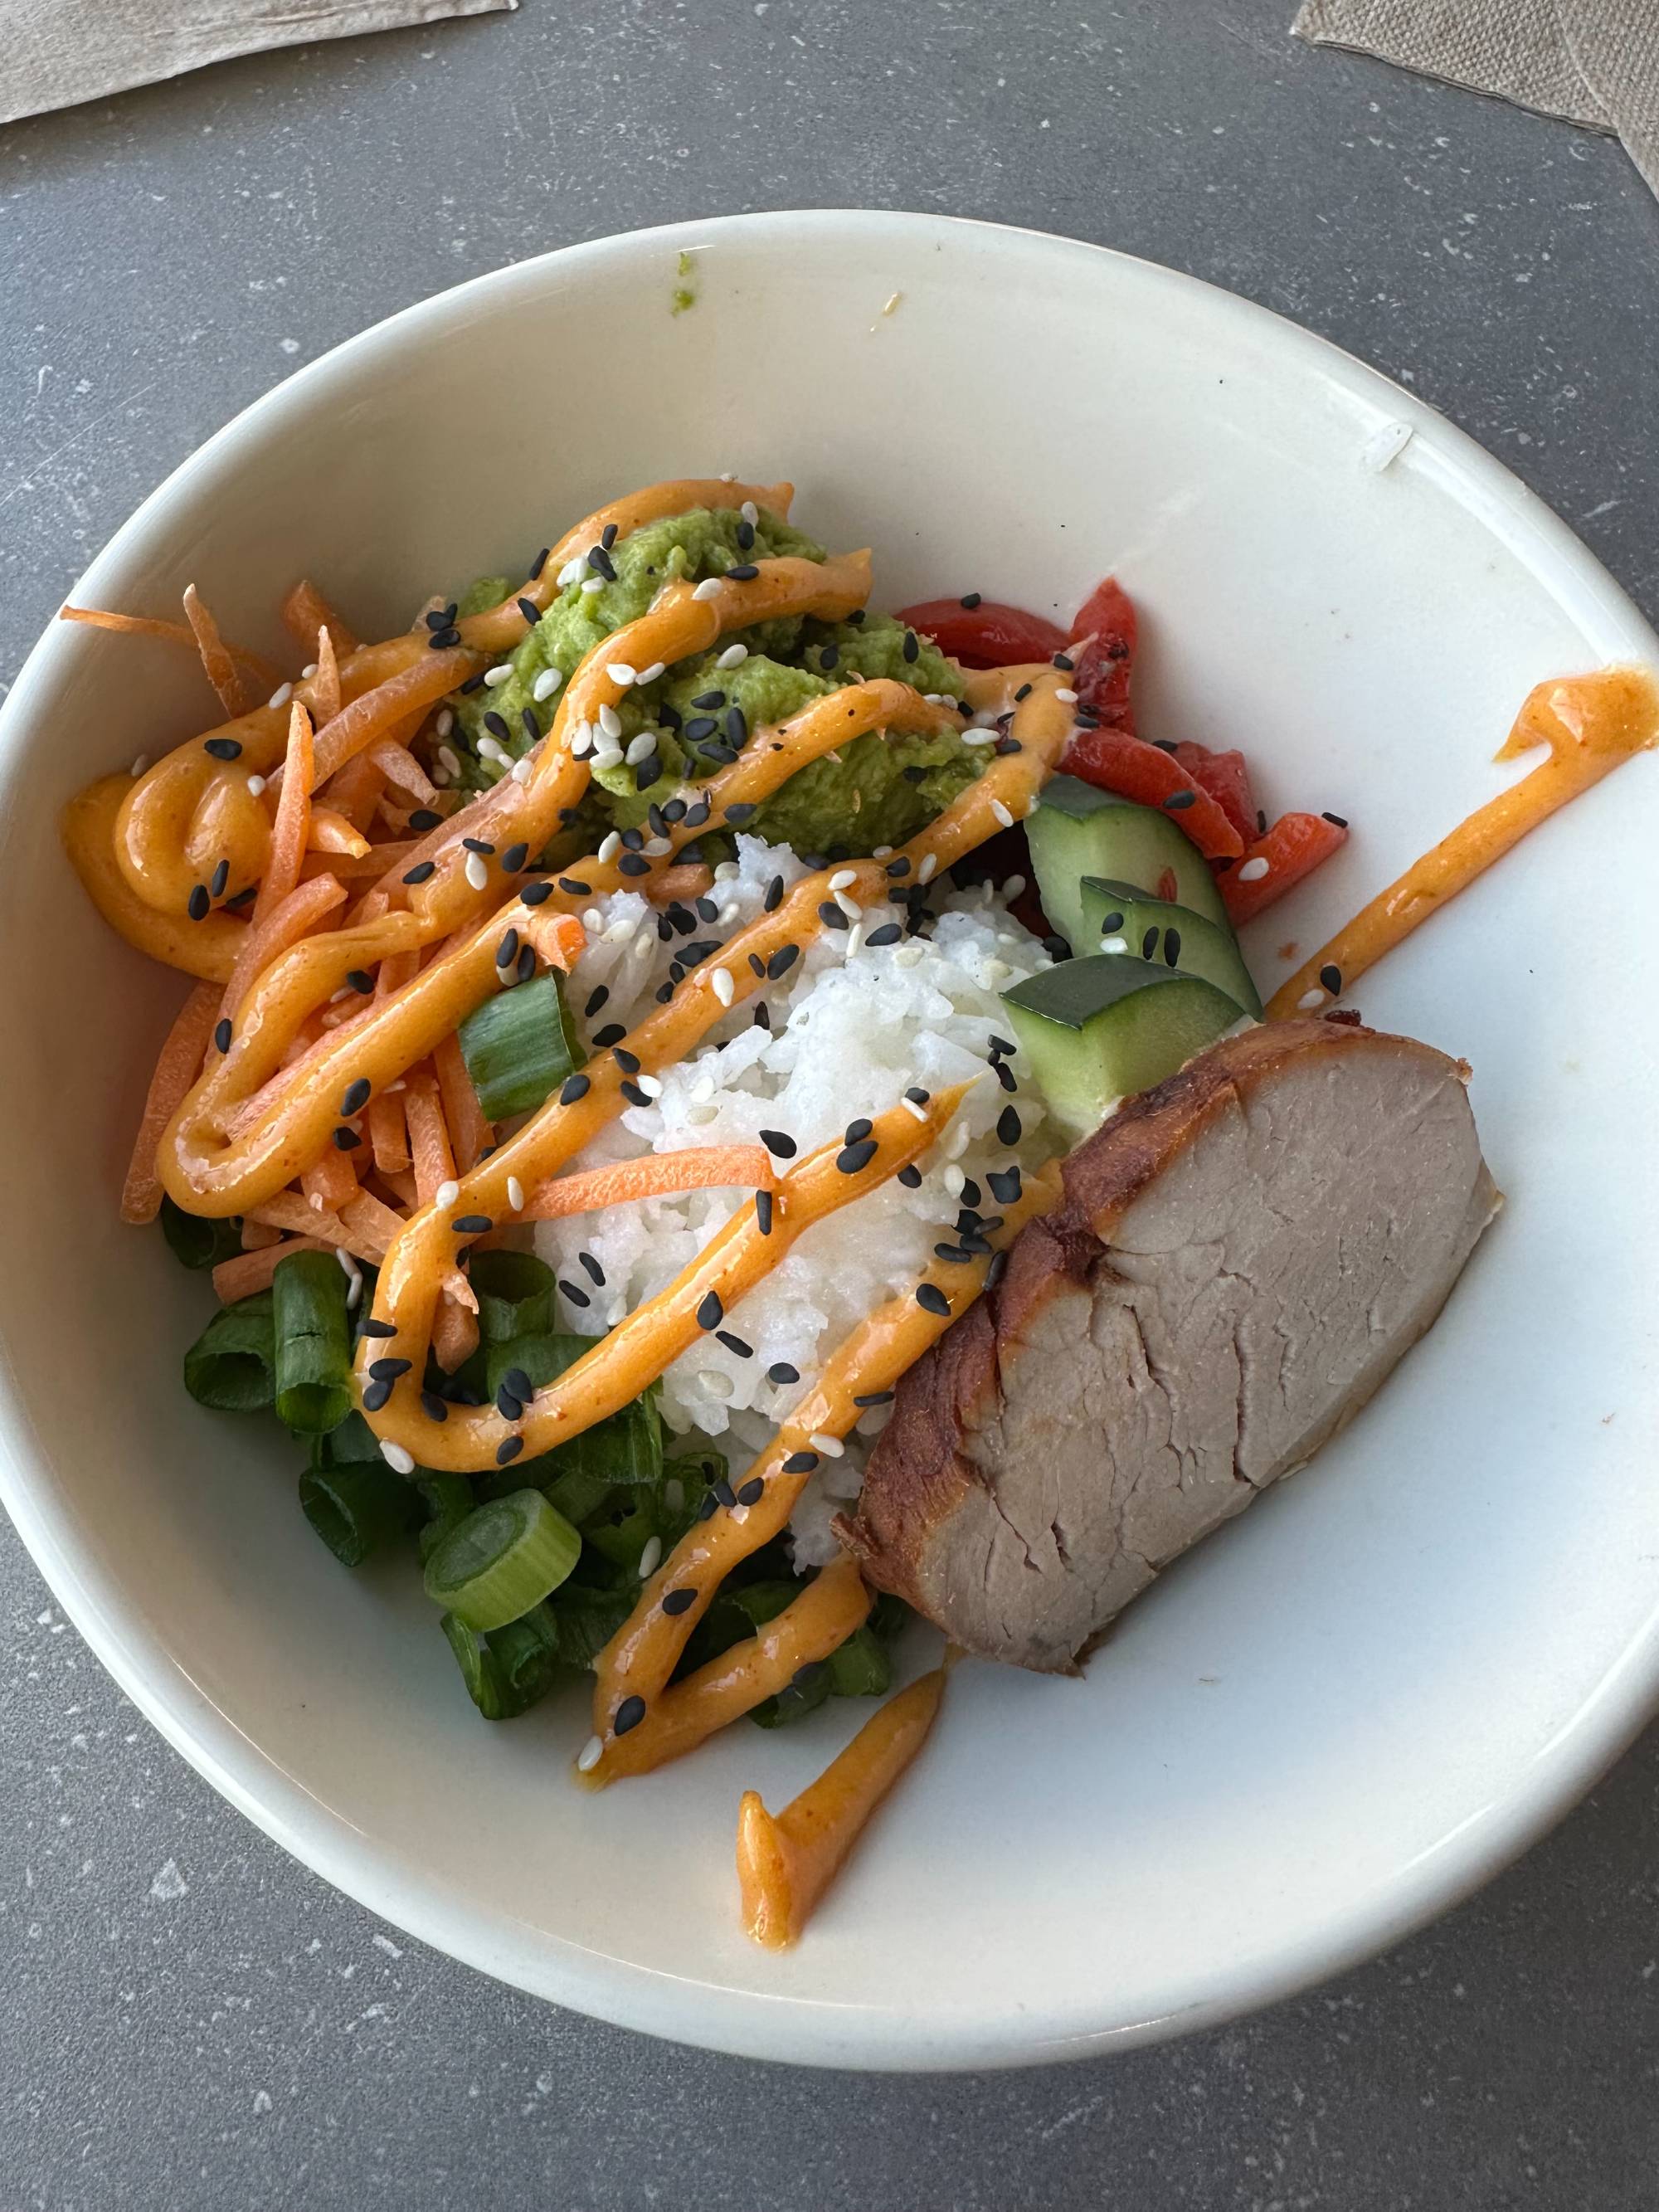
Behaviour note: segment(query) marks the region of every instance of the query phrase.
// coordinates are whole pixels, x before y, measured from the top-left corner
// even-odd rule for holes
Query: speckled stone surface
[[[1611,143],[1288,40],[1291,0],[1166,0],[1162,7],[1041,0],[525,0],[520,13],[259,58],[0,133],[0,677],[9,677],[91,552],[204,436],[295,365],[384,314],[459,278],[578,238],[725,209],[876,203],[988,216],[1100,240],[1194,271],[1292,314],[1399,376],[1493,448],[1571,520],[1651,614],[1659,612],[1659,210]],[[700,2212],[1644,2212],[1659,2199],[1659,1736],[1650,1735],[1554,1838],[1438,1928],[1328,1990],[1207,2038],[1076,2069],[972,2079],[858,2080],[713,2058],[599,2027],[516,1996],[389,1932],[279,1854],[165,1748],[88,1658],[9,1532],[0,1537],[0,2212],[332,2212],[332,2207],[700,2208]]]

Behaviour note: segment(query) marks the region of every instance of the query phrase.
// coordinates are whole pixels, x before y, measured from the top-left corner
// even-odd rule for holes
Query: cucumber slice
[[[1002,994],[1003,1002],[1052,1114],[1078,1138],[1091,1133],[1119,1099],[1158,1084],[1244,1018],[1240,1006],[1208,981],[1127,955],[1103,954],[1059,963]]]
[[[1088,948],[1079,890],[1083,878],[1092,877],[1129,884],[1151,896],[1171,899],[1224,927],[1228,926],[1224,906],[1207,863],[1169,814],[1126,800],[1071,776],[1051,776],[1025,825],[1042,908],[1053,924],[1077,951]]]
[[[1263,1007],[1231,929],[1177,903],[1149,898],[1130,884],[1086,877],[1080,884],[1085,945],[1101,952],[1132,955],[1206,979],[1237,1001],[1245,1012],[1260,1020]]]

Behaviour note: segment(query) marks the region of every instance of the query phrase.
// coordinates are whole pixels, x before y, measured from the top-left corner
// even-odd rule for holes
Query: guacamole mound
[[[954,701],[962,685],[962,672],[932,643],[887,616],[869,614],[839,624],[793,617],[757,623],[711,653],[675,664],[651,684],[632,687],[617,708],[624,752],[647,730],[653,740],[643,760],[596,769],[586,796],[546,855],[554,866],[592,848],[609,830],[635,827],[683,781],[704,779],[731,761],[753,729],[781,720],[850,682],[888,677]],[[461,761],[464,787],[489,788],[507,771],[503,761],[480,754],[480,739],[514,760],[550,726],[558,706],[557,687],[538,702],[537,681],[555,668],[562,681],[603,639],[645,612],[665,582],[716,576],[744,560],[791,556],[822,562],[824,550],[774,514],[762,511],[750,544],[740,545],[736,512],[701,509],[647,526],[610,549],[615,576],[589,592],[577,579],[564,589],[514,653],[504,682],[452,698],[455,727],[447,741]],[[933,736],[866,734],[800,770],[757,809],[745,833],[825,857],[859,857],[907,840],[950,804],[983,769],[988,749],[967,747],[952,731]],[[511,588],[501,578],[486,578],[471,588],[463,606],[495,605]],[[747,649],[735,667],[717,665],[734,643]],[[637,775],[650,761],[659,773],[641,789]]]

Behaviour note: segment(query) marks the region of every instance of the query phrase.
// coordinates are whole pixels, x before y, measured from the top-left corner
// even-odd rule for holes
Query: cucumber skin
[[[1166,867],[1176,877],[1177,902],[1224,929],[1230,929],[1225,907],[1207,864],[1171,817],[1062,774],[1049,778],[1025,827],[1042,905],[1055,927],[1077,950],[1083,926],[1079,887],[1084,878],[1115,879],[1138,885],[1146,896],[1157,896],[1159,878]]]
[[[1097,948],[1102,936],[1098,919],[1117,906],[1125,909],[1124,933],[1132,951],[1142,957],[1199,976],[1237,1001],[1243,1011],[1259,1021],[1262,1017],[1262,1004],[1231,927],[1217,927],[1206,916],[1175,902],[1148,898],[1132,885],[1085,877],[1080,886],[1085,933],[1088,945]],[[1146,929],[1157,928],[1160,940],[1150,954],[1140,949]],[[1178,953],[1173,964],[1169,961],[1166,935],[1171,927],[1177,933]]]

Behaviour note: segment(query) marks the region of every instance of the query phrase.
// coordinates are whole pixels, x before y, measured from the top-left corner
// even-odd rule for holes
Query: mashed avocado
[[[618,708],[624,751],[647,730],[653,739],[643,760],[596,769],[587,798],[550,854],[555,863],[596,844],[607,829],[635,826],[682,781],[708,776],[733,758],[751,730],[780,720],[849,682],[886,676],[954,699],[963,680],[956,665],[888,616],[871,615],[839,624],[793,617],[761,622],[724,643],[742,642],[748,654],[736,667],[720,669],[715,652],[677,664],[651,685],[633,687]],[[590,593],[574,580],[514,651],[505,681],[453,699],[456,725],[448,742],[462,759],[464,785],[489,788],[506,769],[478,751],[481,738],[515,759],[550,725],[558,703],[556,687],[538,702],[536,684],[552,668],[564,679],[604,637],[643,614],[665,581],[718,575],[742,560],[793,556],[821,562],[823,550],[772,513],[762,512],[750,545],[738,545],[739,517],[732,511],[702,509],[645,526],[611,549],[615,576]],[[949,732],[935,737],[865,735],[799,772],[755,813],[748,833],[804,851],[849,857],[905,841],[946,805],[981,773],[987,755]],[[487,606],[507,596],[507,585],[483,578],[467,596]],[[641,789],[638,773],[653,761],[659,774]]]

